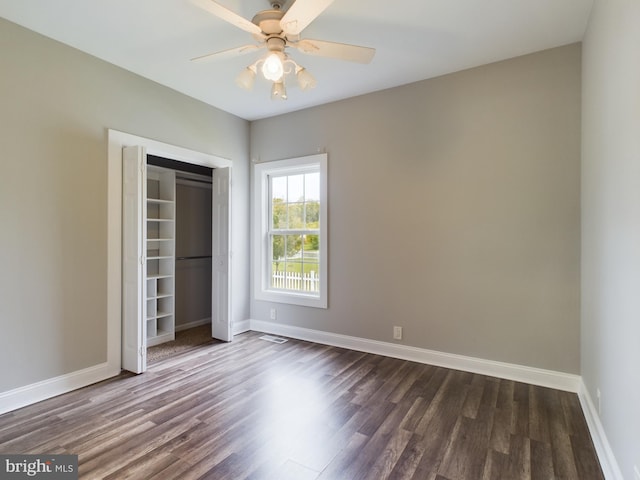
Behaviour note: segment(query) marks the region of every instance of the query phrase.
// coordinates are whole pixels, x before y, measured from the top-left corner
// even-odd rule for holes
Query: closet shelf
[[[174,340],[175,334],[175,231],[176,222],[175,217],[175,172],[169,169],[148,165],[147,172],[146,250],[146,267],[147,347]]]
[[[175,335],[173,334],[175,333],[168,330],[160,329],[160,327],[157,331],[157,336],[159,337],[172,335],[171,336]]]
[[[155,300],[163,298],[169,298],[173,297],[173,294],[169,293],[160,293],[157,295],[153,296],[149,296],[148,295],[147,300]]]

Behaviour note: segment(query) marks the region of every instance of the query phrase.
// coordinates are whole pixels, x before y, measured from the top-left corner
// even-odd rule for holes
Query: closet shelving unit
[[[146,316],[147,346],[157,345],[175,339],[175,171],[148,165],[147,170],[147,185],[146,246]]]

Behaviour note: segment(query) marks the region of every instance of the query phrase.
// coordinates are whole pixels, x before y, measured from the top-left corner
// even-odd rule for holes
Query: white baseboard
[[[475,373],[577,393],[580,391],[581,377],[577,375],[482,359],[424,349],[420,348],[315,330],[252,319],[250,322],[251,330],[283,336],[370,353],[437,366]]]
[[[207,324],[211,324],[211,318],[209,317],[187,323],[183,324],[176,324],[175,327],[175,331],[177,332]]]
[[[0,392],[0,414],[4,413],[62,394],[72,391],[117,375],[120,373],[120,368],[111,366],[107,362],[77,371],[4,392]]]
[[[232,326],[232,334],[235,335],[241,334],[251,330],[251,324],[250,320],[243,320],[245,321],[238,322],[234,322]]]
[[[175,326],[175,331],[177,332],[188,329],[207,324],[211,324],[211,317],[203,319]],[[232,334],[235,335],[247,332],[251,329],[249,320],[245,320],[240,322],[234,322],[232,325]]]
[[[597,410],[586,387],[581,380],[581,386],[578,395],[593,442],[606,480],[625,480],[618,465],[606,435]]]

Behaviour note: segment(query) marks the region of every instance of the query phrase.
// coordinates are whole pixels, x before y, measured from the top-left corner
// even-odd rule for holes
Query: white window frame
[[[254,166],[253,243],[253,266],[254,296],[256,300],[260,300],[319,308],[327,308],[328,302],[328,247],[327,242],[328,238],[327,171],[327,153],[261,163]],[[319,241],[320,245],[319,280],[319,294],[307,293],[272,289],[269,276],[271,268],[272,259],[270,254],[269,229],[270,216],[269,207],[269,177],[277,175],[293,175],[297,173],[308,172],[311,167],[319,168],[320,176],[320,216]]]

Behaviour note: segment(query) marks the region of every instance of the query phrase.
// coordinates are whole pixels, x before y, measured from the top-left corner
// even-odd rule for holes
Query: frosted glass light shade
[[[251,90],[253,87],[255,81],[256,73],[254,69],[247,67],[237,76],[236,80],[236,84],[240,87],[247,90]]]
[[[315,78],[314,78],[312,74],[308,72],[305,68],[301,68],[297,73],[297,77],[298,83],[300,87],[303,91],[309,90],[316,87],[317,82]]]
[[[280,80],[284,73],[284,67],[281,59],[279,55],[275,53],[271,53],[264,61],[262,67],[262,72],[265,78],[272,81],[276,82]]]

